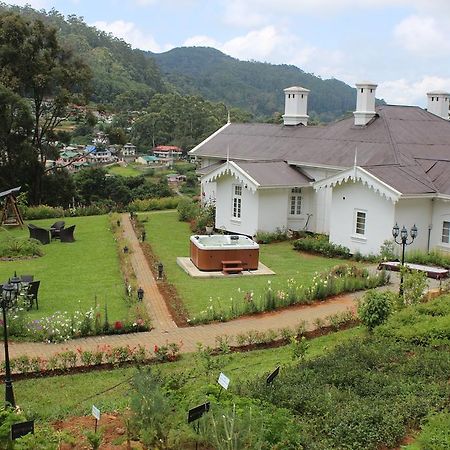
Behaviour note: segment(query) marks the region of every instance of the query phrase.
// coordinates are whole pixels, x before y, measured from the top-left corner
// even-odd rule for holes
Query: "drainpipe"
[[[427,249],[427,253],[431,252],[430,251],[431,237],[431,233],[433,226],[434,207],[435,202],[435,198],[432,198],[431,201],[431,212],[430,223],[428,227]]]

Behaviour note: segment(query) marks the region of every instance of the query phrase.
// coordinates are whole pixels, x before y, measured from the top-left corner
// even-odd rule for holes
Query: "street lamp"
[[[404,266],[405,254],[405,247],[413,243],[418,234],[418,230],[415,223],[409,232],[411,239],[408,243],[408,231],[404,225],[400,231],[400,229],[397,223],[396,223],[392,230],[392,234],[394,238],[395,243],[402,245],[402,254],[401,265]],[[403,274],[401,271],[400,276],[400,284],[399,295],[402,296],[403,294]],[[396,241],[399,236],[400,234],[400,241]]]
[[[12,306],[17,296],[16,288],[9,279],[2,287],[1,305],[3,316],[4,345],[5,361],[5,402],[6,406],[11,406],[15,409],[15,402],[11,374],[8,343],[7,321],[6,310]]]
[[[141,301],[143,300],[144,295],[144,291],[142,287],[139,287],[139,289],[137,291],[138,300]]]

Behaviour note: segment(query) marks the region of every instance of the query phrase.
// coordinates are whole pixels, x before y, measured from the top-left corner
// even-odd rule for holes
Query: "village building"
[[[392,228],[396,223],[409,229],[415,224],[420,231],[412,247],[426,251],[431,249],[450,250],[450,123],[448,119],[450,94],[443,92],[429,92],[427,110],[414,106],[375,105],[376,83],[364,82],[357,84],[357,104],[353,116],[324,126],[308,126],[307,103],[309,91],[301,87],[285,88],[285,112],[282,125],[256,123],[246,124],[228,123],[194,148],[189,154],[199,160],[203,202],[214,201],[216,205],[216,228],[229,232],[253,236],[259,231],[273,232],[277,229],[305,230],[329,235],[331,242],[349,247],[351,251],[365,254],[378,253],[384,241],[392,238]]]
[[[164,145],[160,145],[153,148],[152,151],[154,155],[155,156],[161,159],[169,160],[173,160],[180,159],[182,155],[182,149],[176,146]]]
[[[152,166],[158,165],[160,162],[159,158],[155,156],[149,155],[143,155],[136,158],[135,162],[139,164],[147,165]]]

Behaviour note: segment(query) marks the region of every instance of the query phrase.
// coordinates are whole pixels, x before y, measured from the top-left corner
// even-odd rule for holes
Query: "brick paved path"
[[[328,316],[355,307],[357,298],[361,296],[362,292],[346,295],[312,306],[301,306],[275,312],[237,319],[229,322],[182,328],[178,328],[172,320],[145,258],[131,224],[128,215],[123,215],[122,220],[124,235],[132,249],[130,257],[137,277],[138,284],[143,287],[145,293],[144,300],[150,314],[154,328],[151,332],[146,332],[122,335],[92,337],[77,339],[60,344],[30,343],[20,343],[14,342],[10,344],[10,354],[12,358],[26,354],[32,357],[37,356],[47,358],[53,354],[64,350],[82,348],[86,350],[92,350],[105,344],[113,346],[126,345],[135,346],[139,344],[145,345],[147,349],[152,348],[156,344],[160,346],[170,342],[183,342],[182,352],[194,352],[198,342],[215,347],[215,337],[222,335],[234,335],[252,330],[265,330],[296,326],[301,321],[306,321],[308,331],[314,329],[314,322],[319,318],[324,319]],[[4,359],[4,354],[0,351],[0,361]]]

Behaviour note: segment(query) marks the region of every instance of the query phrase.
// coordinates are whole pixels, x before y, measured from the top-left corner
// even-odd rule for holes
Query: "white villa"
[[[449,104],[450,94],[441,91],[428,93],[428,110],[413,106],[375,105],[376,84],[365,82],[357,84],[357,105],[352,117],[324,126],[308,127],[307,102],[309,91],[301,87],[285,88],[285,111],[283,124],[227,124],[203,141],[189,153],[200,162],[203,201],[216,200],[216,228],[235,233],[253,236],[259,231],[273,231],[277,228],[309,231],[329,234],[331,242],[347,246],[353,252],[359,251],[363,254],[378,253],[383,242],[392,238],[392,227],[397,223],[410,229],[415,223],[419,233],[411,248],[426,250],[434,248],[450,251],[450,139]]]

